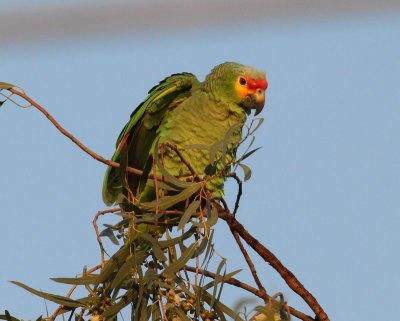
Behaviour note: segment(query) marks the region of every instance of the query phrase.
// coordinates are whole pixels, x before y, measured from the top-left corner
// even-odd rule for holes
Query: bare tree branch
[[[121,164],[106,159],[93,151],[87,147],[76,138],[69,132],[62,127],[47,111],[47,110],[24,93],[13,88],[8,91],[22,98],[28,102],[34,107],[44,114],[62,134],[69,138],[73,142],[86,153],[93,157],[95,159],[107,165],[112,167],[119,168]],[[131,173],[140,175],[144,172],[142,171],[131,167],[127,167],[126,170]]]
[[[246,242],[250,246],[268,263],[278,272],[292,290],[302,297],[316,315],[319,321],[329,321],[329,318],[316,299],[300,282],[291,271],[284,266],[277,257],[256,239],[247,231],[241,223],[237,221],[233,214],[224,211],[219,214],[220,218],[226,221],[232,232],[237,232]]]
[[[243,282],[242,282],[235,278],[231,277],[224,280],[225,283],[241,288],[257,296],[265,301],[267,301],[271,298],[268,294],[257,289]],[[196,273],[197,270],[201,274],[207,277],[213,278],[214,279],[218,277],[215,273],[202,269],[197,269],[196,267],[186,266],[185,265],[184,269],[191,272]],[[290,306],[289,305],[289,310],[291,314],[301,320],[306,321],[315,321],[313,318],[301,312]]]
[[[267,293],[258,276],[254,265],[247,251],[244,247],[240,239],[239,235],[236,231],[232,231],[234,237],[246,261],[249,267],[255,281],[258,287],[260,292],[263,293],[267,294]]]

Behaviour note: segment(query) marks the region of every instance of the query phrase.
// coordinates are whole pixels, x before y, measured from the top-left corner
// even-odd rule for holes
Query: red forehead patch
[[[248,76],[247,79],[247,87],[250,89],[259,89],[266,90],[268,86],[268,83],[266,79],[262,78],[261,78],[254,80],[252,77]]]

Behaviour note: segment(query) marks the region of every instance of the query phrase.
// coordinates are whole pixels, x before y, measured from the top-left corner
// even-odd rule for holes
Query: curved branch
[[[238,280],[238,279],[231,277],[232,278],[225,279],[224,282],[231,285],[238,287],[251,293],[266,301],[270,299],[270,296],[266,293],[259,290],[245,283]],[[215,273],[205,270],[185,265],[184,269],[191,272],[196,273],[196,271],[204,276],[209,277],[214,279],[218,276]],[[314,321],[314,319],[290,306],[288,307],[290,312],[294,316],[304,321]]]
[[[120,167],[120,164],[113,161],[108,160],[103,157],[87,147],[76,138],[72,134],[66,130],[57,122],[55,118],[50,115],[47,110],[37,103],[26,94],[13,88],[9,89],[9,91],[14,94],[22,98],[28,102],[46,116],[61,133],[67,137],[86,153],[93,157],[95,159],[105,164],[116,168]],[[144,172],[142,171],[131,167],[127,167],[126,170],[131,173],[140,175]]]
[[[292,290],[302,297],[316,315],[317,319],[320,321],[329,321],[329,318],[316,299],[300,282],[291,271],[284,266],[277,257],[256,239],[247,231],[241,223],[237,221],[235,217],[230,212],[222,211],[218,214],[221,219],[225,220],[233,233],[237,232],[246,242],[250,246],[268,263],[278,272]]]
[[[101,266],[103,269],[105,262],[104,254],[106,253],[101,238],[99,229],[97,223],[98,220],[101,215],[104,215],[110,213],[114,213],[122,210],[122,209],[118,207],[119,208],[114,208],[106,210],[100,211],[98,211],[93,220],[92,223],[95,230],[96,235],[98,243],[100,248],[101,256]]]
[[[234,207],[234,211],[232,212],[233,216],[235,216],[237,212],[239,207],[240,201],[242,194],[242,182],[235,172],[228,174],[228,177],[230,177],[234,178],[238,185],[238,190]]]

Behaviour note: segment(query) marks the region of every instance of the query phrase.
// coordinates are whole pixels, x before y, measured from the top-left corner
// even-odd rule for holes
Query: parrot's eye
[[[244,86],[245,84],[246,86],[247,82],[245,78],[244,77],[240,77],[239,79],[239,83]]]

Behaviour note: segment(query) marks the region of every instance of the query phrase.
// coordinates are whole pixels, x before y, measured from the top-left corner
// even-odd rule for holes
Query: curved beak
[[[265,90],[261,89],[262,88],[257,88],[255,91],[247,96],[245,102],[245,107],[251,109],[255,109],[255,116],[259,114],[262,110],[264,106],[265,102]]]

